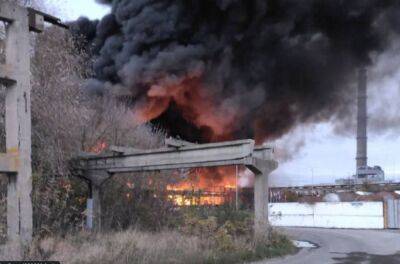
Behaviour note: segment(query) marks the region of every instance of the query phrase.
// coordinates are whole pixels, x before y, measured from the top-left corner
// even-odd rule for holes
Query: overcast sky
[[[289,142],[295,145],[303,140],[304,144],[291,161],[281,164],[278,170],[272,176],[271,183],[275,185],[293,185],[317,183],[332,183],[336,178],[350,177],[355,172],[355,136],[350,134],[346,136],[334,134],[332,124],[327,123],[308,127],[301,127],[286,137],[284,141],[276,142],[277,147],[290,147]],[[370,119],[379,120],[379,114],[383,115],[382,110],[387,115],[391,114],[394,121],[400,118],[399,95],[400,73],[400,56],[387,54],[378,58],[374,67],[370,69],[370,74],[369,91]],[[390,129],[393,124],[383,123],[379,131],[369,134],[369,143],[368,147],[369,165],[381,165],[385,171],[387,179],[400,179],[400,140],[397,134],[398,130]],[[109,11],[108,7],[96,4],[94,0],[60,0],[66,8],[62,9],[68,19],[75,19],[82,15],[93,19],[100,18]],[[393,54],[399,54],[399,49],[394,48]]]
[[[61,9],[65,12],[68,19],[76,19],[81,16],[85,16],[90,18],[93,19],[100,18],[109,12],[109,7],[105,5],[96,4],[94,0],[55,0],[59,2],[59,6],[63,6]],[[52,2],[52,0],[49,1]]]

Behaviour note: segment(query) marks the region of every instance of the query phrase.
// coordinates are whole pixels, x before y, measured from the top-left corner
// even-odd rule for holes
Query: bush
[[[126,175],[116,175],[110,180],[103,185],[102,209],[103,213],[103,228],[106,230],[122,230],[133,227],[139,227],[143,230],[154,231],[159,231],[168,228],[177,226],[180,219],[181,215],[178,209],[168,198],[166,187],[171,176],[163,173],[138,173]]]
[[[201,229],[201,225],[205,221],[211,222],[209,221],[215,222],[215,228],[210,232],[215,232],[219,228],[223,228],[227,230],[228,234],[235,236],[243,235],[247,235],[252,233],[253,220],[253,216],[252,212],[243,210],[235,210],[232,206],[228,205],[221,206],[215,207],[210,207],[200,206],[196,207],[180,208],[180,212],[182,215],[183,222],[180,225],[183,232],[189,234],[196,234],[196,232],[192,233],[188,232],[185,228],[189,228],[189,230],[196,230],[196,226]]]

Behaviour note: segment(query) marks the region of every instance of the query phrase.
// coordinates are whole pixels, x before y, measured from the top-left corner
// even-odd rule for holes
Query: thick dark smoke
[[[92,51],[96,57],[94,65],[95,78],[89,82],[88,88],[99,94],[115,94],[129,99],[130,104],[142,107],[150,102],[160,108],[156,114],[150,115],[153,122],[161,125],[173,135],[196,141],[205,141],[235,138],[255,137],[259,141],[278,138],[299,124],[349,116],[349,94],[353,92],[351,86],[356,79],[356,68],[372,64],[372,56],[383,52],[400,29],[400,1],[380,0],[206,0],[103,0],[97,2],[112,5],[112,13],[97,23],[95,36],[88,20],[81,19],[74,28],[77,33],[85,34],[92,45]],[[203,106],[194,107],[203,101]],[[222,130],[216,132],[218,125]],[[212,121],[208,125],[208,116]]]

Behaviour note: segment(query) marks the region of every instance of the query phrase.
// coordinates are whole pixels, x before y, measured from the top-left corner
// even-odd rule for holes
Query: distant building
[[[386,179],[385,178],[384,172],[380,166],[368,167],[370,166],[362,166],[364,167],[359,167],[355,176],[355,179],[358,181],[375,182],[382,182]]]

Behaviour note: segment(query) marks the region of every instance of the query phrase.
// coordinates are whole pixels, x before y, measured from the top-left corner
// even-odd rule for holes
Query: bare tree
[[[153,148],[163,144],[164,135],[147,125],[141,125],[135,124],[131,110],[111,97],[91,95],[85,91],[85,78],[90,75],[90,60],[83,51],[78,49],[69,33],[56,28],[48,28],[45,33],[36,37],[32,63],[32,109],[33,168],[37,176],[35,190],[37,210],[41,216],[36,219],[45,219],[42,214],[47,214],[52,223],[59,218],[64,219],[66,223],[57,223],[58,227],[71,225],[77,217],[77,213],[82,211],[84,204],[83,193],[78,193],[86,188],[71,178],[69,165],[68,161],[81,152],[99,152],[105,150],[108,145],[120,145],[144,148]],[[65,197],[74,200],[69,202],[76,204],[55,204],[51,201],[68,201]],[[76,208],[76,212],[70,209]],[[43,226],[42,222],[37,226]],[[81,201],[80,205],[75,203]]]
[[[147,125],[139,125],[134,123],[132,113],[130,109],[108,96],[100,97],[88,94],[85,90],[85,78],[91,74],[90,67],[91,62],[87,55],[75,45],[75,40],[67,31],[52,27],[48,27],[45,32],[32,39],[33,46],[32,51],[31,71],[32,93],[32,144],[34,217],[36,232],[48,232],[64,230],[72,226],[76,226],[85,219],[83,213],[85,204],[86,184],[70,176],[69,160],[81,152],[100,151],[110,145],[120,145],[144,148],[153,148],[163,144],[164,135]],[[4,149],[5,142],[4,137],[4,103],[0,103],[0,113],[3,113],[0,119],[0,146]],[[5,210],[5,203],[3,198],[3,205],[0,210]],[[103,148],[98,148],[99,142]],[[4,101],[4,93],[0,93],[2,96]]]

